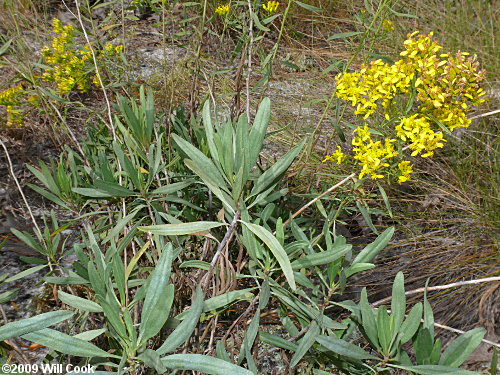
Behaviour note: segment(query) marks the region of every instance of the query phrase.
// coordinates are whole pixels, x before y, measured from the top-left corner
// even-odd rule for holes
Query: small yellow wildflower
[[[389,20],[388,19],[384,19],[382,23],[382,28],[386,31],[393,31],[394,29],[393,23]]]
[[[328,160],[336,162],[336,164],[340,164],[345,161],[347,157],[346,154],[343,153],[341,147],[339,146],[337,146],[337,150],[331,155],[327,155],[323,161],[324,162],[328,161]]]
[[[280,4],[278,1],[274,1],[270,0],[267,3],[263,4],[262,3],[262,8],[270,15],[276,12]]]
[[[400,174],[398,178],[398,183],[401,184],[409,180],[410,180],[410,175],[413,171],[411,164],[410,166],[410,161],[401,161],[398,165],[399,170]]]
[[[215,13],[222,17],[226,17],[229,12],[230,8],[228,4],[223,4],[225,5],[220,5],[216,8]]]

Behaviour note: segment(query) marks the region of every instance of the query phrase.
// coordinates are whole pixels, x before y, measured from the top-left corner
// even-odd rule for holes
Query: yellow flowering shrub
[[[23,126],[24,112],[20,106],[22,103],[22,96],[26,93],[21,85],[19,85],[0,92],[0,105],[6,107],[6,111],[7,117],[5,125],[10,128],[21,127]]]
[[[48,82],[54,82],[57,86],[57,92],[60,94],[70,93],[76,87],[81,93],[89,91],[92,81],[97,87],[99,84],[99,80],[95,73],[92,75],[94,65],[91,51],[87,45],[80,47],[75,40],[75,31],[73,25],[62,25],[61,21],[56,18],[52,21],[53,32],[57,34],[53,39],[51,45],[43,47],[42,54],[44,61],[49,68],[45,69],[42,75],[43,79]],[[102,51],[96,56],[98,64],[105,59],[120,53],[123,49],[123,45],[115,46],[109,43],[104,46]]]
[[[476,57],[460,51],[454,56],[438,53],[442,48],[433,38],[433,33],[421,35],[414,31],[404,43],[405,50],[399,54],[403,57],[391,65],[379,60],[373,61],[364,66],[358,71],[343,73],[336,77],[336,96],[349,102],[355,109],[355,114],[367,119],[377,111],[382,113],[386,121],[380,124],[379,129],[386,130],[389,125],[395,124],[392,132],[398,139],[385,138],[384,142],[371,139],[376,133],[366,125],[355,130],[352,142],[354,158],[361,167],[360,178],[369,175],[373,179],[383,178],[382,168],[391,166],[388,160],[402,154],[395,151],[395,144],[403,151],[407,149],[412,150],[411,156],[428,157],[434,155],[434,150],[444,146],[444,133],[469,126],[471,122],[466,116],[472,107],[484,102],[485,91],[479,86],[485,77],[484,72],[480,70]],[[398,183],[408,181],[413,170],[409,161],[403,160],[398,163]],[[333,160],[339,164],[348,158],[339,146],[332,156],[327,156],[324,161]],[[406,101],[405,110],[396,104]]]

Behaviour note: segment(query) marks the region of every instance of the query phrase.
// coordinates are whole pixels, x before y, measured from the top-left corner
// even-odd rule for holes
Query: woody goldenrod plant
[[[355,114],[368,119],[377,111],[381,111],[385,118],[376,130],[365,124],[356,128],[352,142],[354,158],[361,167],[359,178],[369,176],[373,179],[384,178],[384,168],[397,166],[398,183],[409,181],[412,170],[411,161],[404,160],[404,152],[408,149],[412,150],[411,155],[425,158],[433,155],[435,149],[444,147],[445,135],[458,128],[467,128],[471,123],[466,114],[474,107],[485,101],[485,91],[479,86],[485,77],[484,71],[479,70],[479,63],[467,53],[459,51],[456,55],[440,54],[441,46],[432,40],[433,34],[423,35],[413,32],[404,43],[405,50],[400,54],[403,58],[390,65],[380,60],[373,61],[358,71],[340,74],[336,78],[337,87],[336,96],[349,102],[355,109]],[[332,155],[327,155],[324,161],[331,160],[339,164],[347,160],[347,156],[339,146]]]
[[[17,127],[22,127],[23,123],[23,111],[19,107],[22,103],[22,97],[25,93],[25,92],[21,84],[17,86],[12,87],[0,92],[0,105],[6,107],[6,112],[7,116],[6,121],[6,127],[12,128]]]
[[[50,46],[45,46],[42,50],[42,56],[48,67],[43,72],[42,77],[45,81],[57,83],[57,92],[60,94],[70,93],[75,87],[82,93],[89,91],[92,82],[95,86],[99,86],[99,80],[94,70],[94,66],[91,49],[86,45],[80,47],[75,40],[75,31],[73,25],[63,25],[60,20],[55,18],[52,22],[53,32],[58,35],[54,37]],[[112,57],[120,53],[123,49],[122,45],[114,46],[108,42],[96,57],[99,65],[107,58]]]

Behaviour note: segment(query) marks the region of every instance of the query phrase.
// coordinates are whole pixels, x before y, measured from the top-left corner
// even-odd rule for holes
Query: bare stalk
[[[425,291],[429,291],[444,290],[456,287],[467,285],[471,285],[488,282],[500,281],[500,277],[491,277],[487,278],[457,282],[444,285],[430,287],[424,288],[426,287],[419,288],[405,292],[405,295],[408,296],[425,292]],[[390,296],[375,302],[371,304],[372,308],[386,303],[392,301],[392,296]]]

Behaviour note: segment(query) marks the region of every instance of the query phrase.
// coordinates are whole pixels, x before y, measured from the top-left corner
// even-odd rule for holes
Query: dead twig
[[[405,292],[405,295],[408,296],[416,294],[425,292],[426,290],[429,291],[443,290],[466,285],[472,285],[481,283],[488,282],[500,281],[500,277],[491,277],[487,278],[472,280],[457,282],[449,284],[437,286],[419,288]],[[390,296],[375,302],[371,304],[372,308],[386,303],[392,300],[392,296]]]

